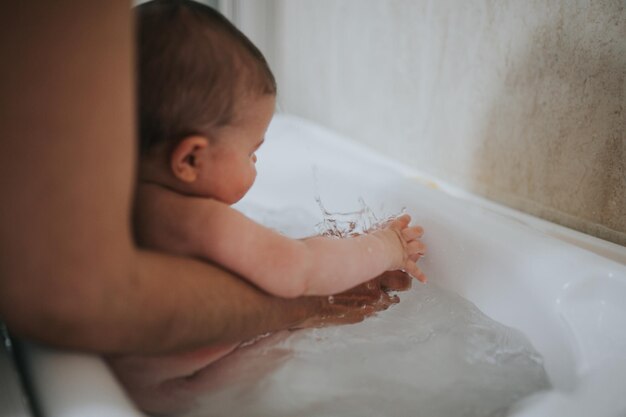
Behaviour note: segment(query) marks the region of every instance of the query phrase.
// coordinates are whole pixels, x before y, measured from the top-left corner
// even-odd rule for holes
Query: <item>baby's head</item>
[[[260,51],[223,16],[211,8],[189,0],[156,0],[136,7],[138,50],[138,106],[141,161],[140,166],[140,179],[156,182],[187,194],[215,198],[229,204],[236,202],[248,191],[256,176],[254,153],[263,141],[265,131],[274,111],[276,88],[274,77]]]

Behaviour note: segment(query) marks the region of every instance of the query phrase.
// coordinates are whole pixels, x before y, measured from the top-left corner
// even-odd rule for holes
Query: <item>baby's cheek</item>
[[[252,168],[245,177],[242,182],[241,187],[243,194],[247,193],[253,185],[255,181],[257,174],[253,164]]]
[[[255,166],[253,170],[252,171],[252,175],[251,173],[249,188],[251,188],[254,183],[256,179],[257,173]]]

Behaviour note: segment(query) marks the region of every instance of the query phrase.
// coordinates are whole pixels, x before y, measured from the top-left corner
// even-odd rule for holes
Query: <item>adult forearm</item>
[[[319,301],[312,298],[289,300],[274,297],[256,288],[245,281],[220,268],[200,261],[163,255],[145,251],[139,254],[136,287],[141,287],[139,299],[134,299],[131,291],[129,303],[136,302],[136,306],[124,313],[129,334],[137,326],[146,330],[129,346],[136,351],[153,352],[192,348],[209,344],[244,340],[266,332],[296,327],[305,320],[320,313]]]
[[[211,265],[194,260],[138,250],[136,260],[128,265],[127,271],[116,270],[116,275],[87,280],[72,279],[66,275],[57,279],[47,276],[46,293],[32,292],[25,287],[4,293],[1,301],[4,319],[12,330],[23,337],[61,347],[101,353],[157,353],[187,349],[211,344],[242,340],[270,331],[294,327],[320,313],[319,300],[312,298],[289,300],[269,296],[229,273]]]

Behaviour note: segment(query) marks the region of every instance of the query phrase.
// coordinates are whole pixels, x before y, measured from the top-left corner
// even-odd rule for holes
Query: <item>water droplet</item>
[[[330,304],[334,304],[334,296],[330,295],[329,297],[328,295],[328,301]]]

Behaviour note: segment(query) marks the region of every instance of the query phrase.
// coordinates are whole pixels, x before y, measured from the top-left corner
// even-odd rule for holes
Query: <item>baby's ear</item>
[[[171,155],[170,164],[173,174],[180,180],[187,183],[193,183],[198,177],[200,172],[201,160],[209,144],[208,139],[202,136],[195,135],[186,137],[177,144]]]

